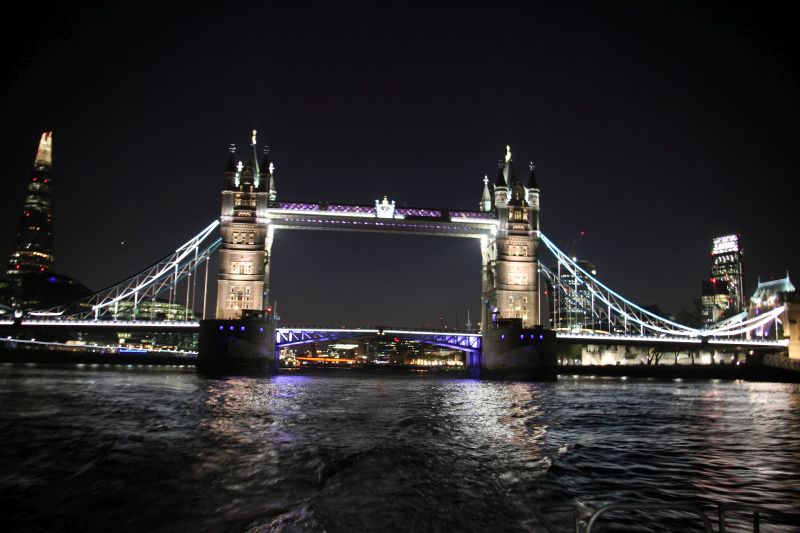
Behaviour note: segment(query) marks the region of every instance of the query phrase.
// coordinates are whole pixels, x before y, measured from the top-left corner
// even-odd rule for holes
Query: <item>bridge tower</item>
[[[215,374],[269,374],[278,370],[275,350],[275,323],[266,311],[268,298],[269,260],[274,229],[268,224],[267,210],[277,199],[274,176],[274,167],[269,158],[269,150],[265,149],[262,164],[258,163],[256,133],[253,129],[251,144],[252,155],[246,163],[234,161],[235,147],[231,145],[228,165],[225,172],[220,223],[222,242],[219,252],[219,268],[217,290],[216,319],[201,320],[199,330],[197,367],[200,372]]]
[[[531,162],[527,188],[515,176],[511,151],[508,145],[504,161],[500,162],[498,174],[494,187],[494,207],[499,223],[496,235],[482,237],[482,299],[482,328],[485,332],[494,322],[505,319],[519,319],[524,329],[540,324],[539,291],[537,253],[539,241],[539,190],[534,173],[534,166]],[[482,200],[481,209],[488,212],[487,206]]]
[[[244,164],[234,162],[235,146],[231,145],[228,165],[226,169],[222,194],[221,233],[223,241],[220,252],[216,313],[216,319],[240,319],[246,310],[264,310],[268,301],[269,260],[273,235],[272,228],[267,224],[266,209],[276,198],[274,179],[274,167],[269,158],[268,148],[260,165],[257,159],[256,131],[254,129],[251,142],[252,157]]]

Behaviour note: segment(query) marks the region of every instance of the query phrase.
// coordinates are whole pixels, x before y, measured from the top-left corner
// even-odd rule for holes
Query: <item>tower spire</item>
[[[273,163],[270,158],[270,150],[269,146],[265,146],[264,151],[264,159],[262,165],[263,168],[267,169],[269,176],[269,200],[271,203],[277,201],[277,191],[275,186],[274,171],[275,168]]]
[[[488,183],[489,181],[488,176],[485,175],[483,180],[484,184],[483,192],[481,201],[479,205],[480,211],[487,212],[491,211],[491,196],[489,190]]]
[[[529,164],[530,173],[529,174],[529,179],[527,187],[529,189],[539,189],[538,184],[535,177],[535,165],[532,161]]]
[[[505,159],[498,162],[499,166],[498,176],[497,177],[494,188],[494,205],[498,208],[502,208],[507,207],[509,186],[512,184],[508,181],[509,175],[508,169],[511,161],[511,151],[510,146],[507,145]]]
[[[253,129],[252,132],[251,143],[251,147],[253,151],[253,156],[255,176],[255,182],[256,188],[258,185],[260,170],[258,161],[257,146],[257,140],[256,138],[257,134],[257,130]]]
[[[52,132],[43,132],[41,136],[37,151],[34,167],[37,170],[42,170],[49,169],[52,165]]]

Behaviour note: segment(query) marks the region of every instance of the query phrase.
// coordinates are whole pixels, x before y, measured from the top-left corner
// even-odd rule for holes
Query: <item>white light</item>
[[[712,239],[713,245],[712,254],[717,255],[729,252],[739,252],[738,235],[728,235]]]

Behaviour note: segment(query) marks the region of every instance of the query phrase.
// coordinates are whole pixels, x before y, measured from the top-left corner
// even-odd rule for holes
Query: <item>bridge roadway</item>
[[[353,328],[291,325],[276,328],[276,345],[288,346],[358,337],[383,336],[422,341],[431,344],[472,352],[481,351],[481,333],[451,330],[424,330],[370,326],[361,328]],[[703,337],[681,337],[586,333],[557,331],[556,336],[559,344],[595,345],[650,346],[654,347],[668,345],[675,348],[696,349],[713,346],[717,350],[743,351],[753,349],[772,351],[784,350],[788,345],[789,340],[758,340]],[[115,330],[120,331],[146,331],[156,333],[199,333],[199,321],[124,321],[37,319],[24,319],[18,324],[10,320],[0,320],[0,332],[23,329],[38,330],[47,329],[86,332]]]

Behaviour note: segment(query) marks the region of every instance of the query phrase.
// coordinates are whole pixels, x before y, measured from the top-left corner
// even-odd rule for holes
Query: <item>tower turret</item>
[[[236,145],[231,143],[229,146],[229,156],[224,175],[224,189],[228,190],[233,190],[237,185],[238,175],[237,177],[238,171],[237,164],[235,159]]]
[[[534,228],[537,232],[539,229],[539,211],[540,207],[539,202],[539,195],[540,193],[537,181],[535,177],[535,166],[533,162],[529,162],[530,173],[529,174],[528,185],[526,189],[527,202],[533,212],[532,220],[534,224]]]
[[[488,176],[485,175],[483,180],[484,184],[483,192],[481,202],[479,203],[479,207],[480,211],[484,212],[488,212],[492,210],[492,203],[491,196],[489,191],[488,182]]]
[[[274,176],[274,165],[270,158],[270,151],[269,146],[264,146],[264,157],[261,166],[262,175],[268,178],[268,184],[265,185],[268,191],[270,204],[276,203],[277,197],[277,193]]]
[[[506,207],[508,199],[508,189],[505,177],[505,168],[502,161],[500,161],[498,175],[494,187],[494,200],[495,208],[502,208]]]

